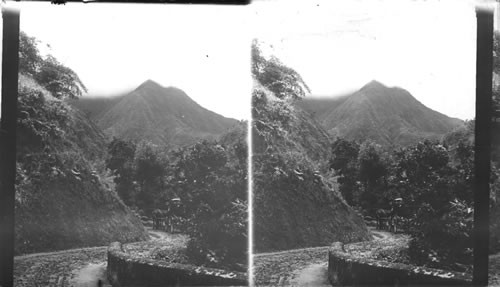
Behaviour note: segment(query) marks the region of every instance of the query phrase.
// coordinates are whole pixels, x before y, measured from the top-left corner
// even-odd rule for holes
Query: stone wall
[[[393,263],[371,259],[363,258],[356,258],[346,252],[342,243],[336,241],[329,250],[328,275],[330,283],[335,286],[358,285],[439,285],[452,285],[456,286],[471,285],[472,281],[472,277],[464,273],[446,271],[437,269],[419,267],[405,264]]]
[[[165,261],[139,257],[135,256],[124,251],[120,242],[113,242],[108,249],[108,256],[107,275],[110,282],[113,286],[215,286],[247,286],[248,282],[246,273],[236,272],[231,272],[223,270],[183,264],[171,263]]]

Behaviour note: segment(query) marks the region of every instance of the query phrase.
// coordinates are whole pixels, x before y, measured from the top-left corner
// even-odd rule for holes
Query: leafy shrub
[[[243,139],[228,146],[223,146],[215,142],[202,141],[192,146],[177,151],[176,156],[172,158],[175,162],[171,168],[172,176],[169,177],[170,187],[181,199],[186,207],[187,221],[187,231],[190,237],[187,249],[187,254],[195,263],[207,266],[245,271],[247,252],[247,214],[247,187],[246,146]]]
[[[471,271],[472,259],[472,226],[473,222],[472,211],[468,204],[463,201],[455,200],[442,209],[449,212],[438,216],[438,211],[432,209],[429,205],[425,204],[419,211],[415,217],[418,218],[413,220],[413,225],[410,231],[412,238],[410,242],[409,254],[412,261],[418,264],[436,268],[447,269],[463,272],[467,272]]]
[[[248,240],[247,239],[247,213],[248,208],[246,202],[237,199],[233,204],[233,208],[228,213],[221,216],[219,218],[212,216],[200,222],[200,218],[195,218],[191,220],[188,229],[191,239],[188,244],[187,252],[188,256],[198,264],[246,272],[246,252]]]

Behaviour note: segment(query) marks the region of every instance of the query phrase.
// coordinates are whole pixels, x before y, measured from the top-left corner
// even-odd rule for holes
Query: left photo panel
[[[250,72],[251,41],[247,31],[248,21],[244,6],[129,4],[81,4],[51,5],[47,3],[19,3],[20,13],[15,199],[14,286],[139,286],[248,285],[249,252],[248,227],[248,122],[250,118],[250,94],[252,83]]]

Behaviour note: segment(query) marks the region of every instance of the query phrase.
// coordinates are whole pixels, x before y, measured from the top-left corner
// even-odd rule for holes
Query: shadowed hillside
[[[396,87],[390,88],[376,81],[372,81],[351,95],[332,99],[306,99],[299,105],[314,116],[333,137],[342,137],[352,140],[362,141],[369,139],[385,146],[408,145],[423,139],[432,139],[439,140],[443,135],[457,127],[463,125],[461,120],[449,117],[426,107],[412,96],[408,91]]]
[[[90,119],[94,120],[98,119],[112,107],[122,99],[124,95],[113,95],[115,96],[103,97],[89,97],[74,99],[67,102],[71,105],[84,112]]]
[[[172,148],[194,143],[200,139],[214,139],[237,124],[237,120],[226,118],[202,107],[195,102],[183,91],[174,87],[163,87],[153,81],[148,80],[126,95],[109,98],[82,98],[73,104],[87,113],[107,135],[123,139],[137,141],[145,139],[157,144],[164,144]]]
[[[253,181],[253,202],[254,246],[256,252],[262,252],[314,246],[328,245],[335,241],[351,242],[369,239],[369,233],[362,217],[355,213],[353,209],[347,205],[341,195],[333,189],[334,181],[327,175],[327,162],[330,156],[330,141],[327,133],[305,112],[295,106],[293,102],[303,94],[297,91],[307,87],[297,73],[284,65],[275,58],[268,60],[261,57],[258,47],[253,46],[253,72],[255,79],[252,101]]]
[[[103,160],[106,149],[103,133],[79,111],[71,108],[61,100],[54,97],[45,89],[28,76],[20,75],[19,90],[17,145],[17,168],[15,214],[15,254],[64,249],[87,246],[101,246],[117,240],[124,242],[147,239],[147,234],[141,222],[119,198],[114,189],[112,177],[106,169]]]
[[[307,97],[297,102],[297,105],[301,107],[305,111],[311,114],[311,116],[319,122],[323,120],[325,116],[342,104],[348,98],[348,94],[347,95],[329,98],[319,98]]]

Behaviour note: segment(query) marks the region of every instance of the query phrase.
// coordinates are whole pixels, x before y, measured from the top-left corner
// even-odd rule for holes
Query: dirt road
[[[309,287],[318,286],[332,286],[328,280],[328,262],[323,262],[316,264],[312,264],[305,268],[300,271],[296,277],[291,281],[291,285],[296,286],[311,286]]]
[[[98,280],[102,280],[103,286],[110,286],[107,282],[106,276],[107,254],[107,246],[97,247],[83,248],[51,252],[47,252],[17,256],[14,259],[14,285],[23,287],[26,286],[77,286],[81,287],[92,286],[98,286]],[[150,230],[151,241],[162,241],[169,239],[169,234],[164,232]]]
[[[98,278],[84,282],[78,279],[79,270],[83,269],[90,264],[102,264],[106,262],[107,253],[107,246],[97,247],[76,249],[47,253],[47,252],[14,257],[14,286],[84,286],[88,283],[92,283],[92,286],[97,286],[97,282]],[[72,285],[76,282],[81,282],[81,285]]]
[[[323,247],[319,247],[299,249],[268,253],[258,254],[254,255],[254,281],[256,285],[289,286],[287,285],[295,284],[300,276],[302,271],[310,267],[315,264],[325,264],[328,259],[328,246]],[[308,275],[301,275],[305,278],[311,277]],[[305,280],[302,278],[302,283],[306,284]]]

